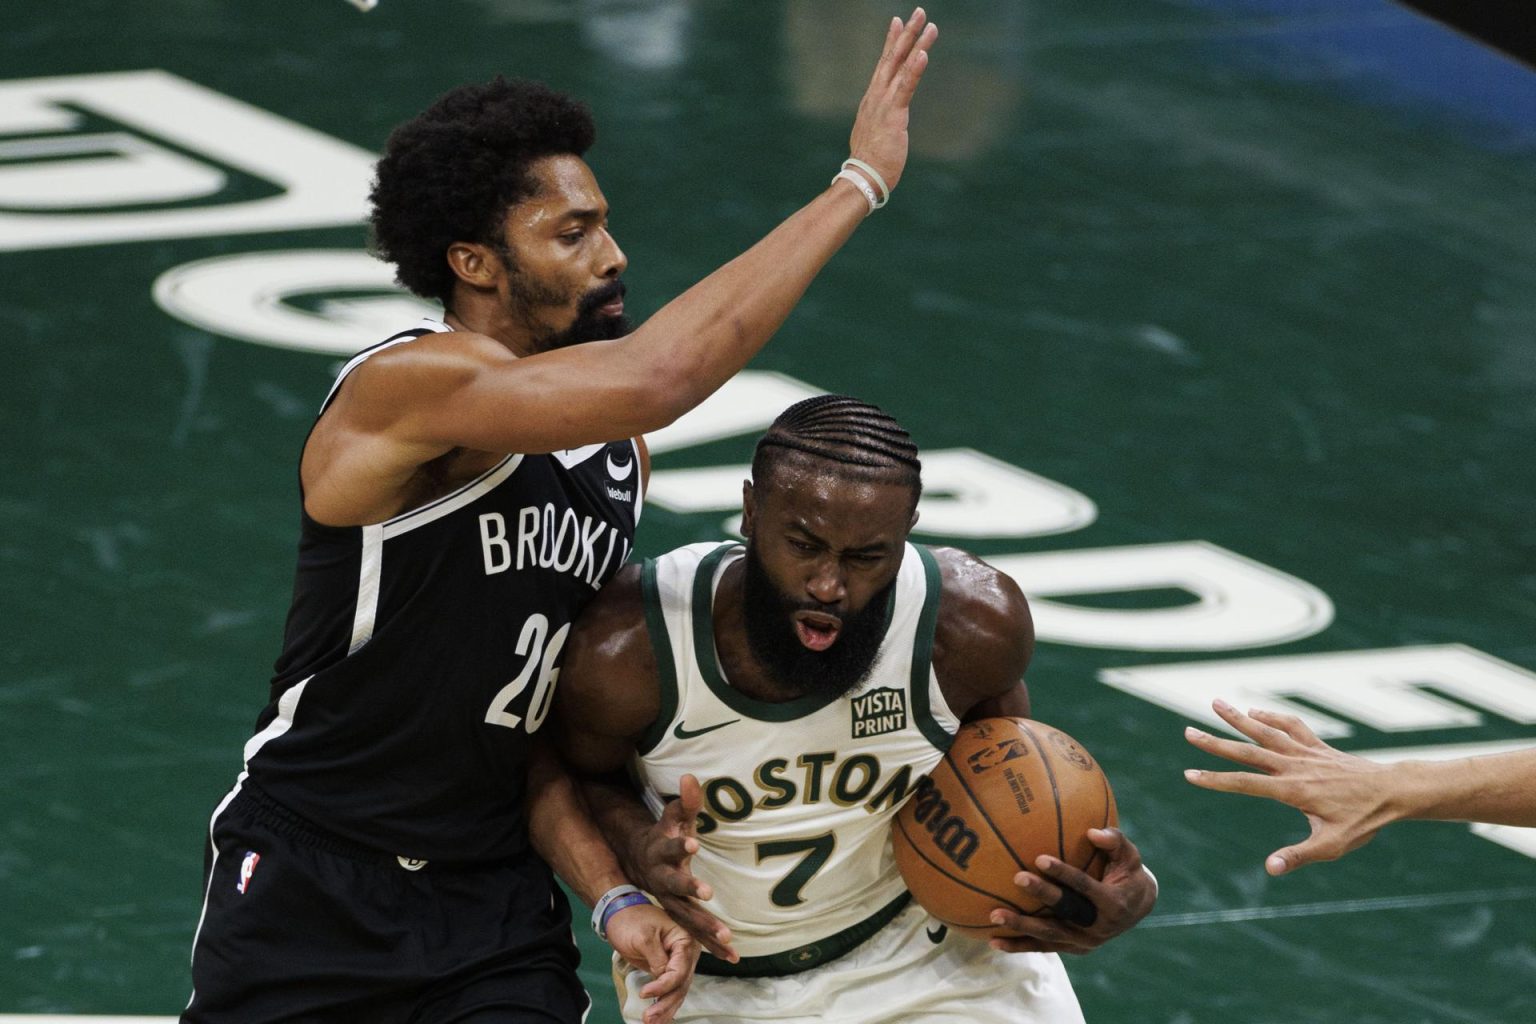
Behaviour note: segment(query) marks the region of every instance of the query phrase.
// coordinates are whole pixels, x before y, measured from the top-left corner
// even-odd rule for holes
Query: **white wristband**
[[[868,163],[856,158],[850,157],[843,162],[843,167],[856,169],[873,182],[879,193],[879,201],[876,208],[883,206],[888,202],[891,191],[878,171]]]
[[[629,906],[655,902],[650,896],[638,887],[628,884],[622,884],[607,891],[597,902],[593,910],[591,922],[594,931],[602,940],[607,940],[606,930],[607,918],[619,910]]]
[[[832,179],[833,183],[840,179],[848,181],[862,192],[869,205],[869,212],[872,212],[884,204],[878,200],[873,186],[858,172],[850,168],[844,167]]]

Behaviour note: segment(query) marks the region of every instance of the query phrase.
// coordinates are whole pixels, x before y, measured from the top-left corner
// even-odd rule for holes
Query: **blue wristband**
[[[601,918],[598,933],[603,940],[607,941],[607,926],[610,918],[620,910],[639,905],[652,903],[650,897],[642,891],[618,897],[609,904]]]
[[[654,900],[647,894],[635,886],[626,884],[614,887],[602,896],[594,907],[591,922],[595,932],[602,940],[607,941],[607,924],[612,915],[620,910],[645,903],[654,904]]]

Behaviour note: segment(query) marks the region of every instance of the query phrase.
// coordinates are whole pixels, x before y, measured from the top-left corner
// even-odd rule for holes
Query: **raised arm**
[[[1198,749],[1251,768],[1258,772],[1219,772],[1191,769],[1185,772],[1188,781],[1203,788],[1269,798],[1296,808],[1306,816],[1311,832],[1307,839],[1271,853],[1264,864],[1270,875],[1280,875],[1314,862],[1334,860],[1368,842],[1385,825],[1404,819],[1473,821],[1536,827],[1536,748],[1488,756],[1441,761],[1410,761],[1382,764],[1335,749],[1317,737],[1298,717],[1259,709],[1245,714],[1221,700],[1212,703],[1216,714],[1253,743],[1214,737],[1190,726],[1185,737]]]
[[[753,246],[666,305],[630,335],[610,341],[595,341],[518,358],[490,339],[472,346],[429,338],[378,354],[357,370],[353,377],[369,380],[365,395],[338,395],[336,414],[351,418],[351,433],[380,438],[373,462],[419,464],[452,449],[538,453],[641,434],[665,426],[704,400],[756,354],[783,322],[816,275],[871,211],[864,195],[855,184],[841,178]],[[894,18],[850,135],[851,155],[869,165],[894,190],[907,163],[909,108],[938,32],[920,8],[905,22]],[[606,208],[595,210],[585,230],[606,239]],[[623,259],[607,238],[615,262]]]

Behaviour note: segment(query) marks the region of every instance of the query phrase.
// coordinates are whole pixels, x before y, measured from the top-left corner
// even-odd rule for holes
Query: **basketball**
[[[1012,882],[1019,870],[1037,871],[1035,858],[1048,854],[1101,878],[1107,857],[1086,839],[1086,829],[1112,827],[1118,820],[1112,788],[1094,758],[1068,734],[1038,721],[1001,716],[963,724],[946,756],[920,784],[893,821],[892,835],[896,864],[915,900],[934,917],[955,930],[977,938],[1008,937],[1017,934],[990,922],[990,911],[1002,906],[1029,915],[1050,915],[1052,911]]]

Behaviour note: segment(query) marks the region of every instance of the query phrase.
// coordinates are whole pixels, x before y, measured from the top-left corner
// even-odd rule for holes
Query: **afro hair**
[[[532,162],[551,155],[583,155],[595,141],[595,127],[587,106],[538,82],[499,77],[487,83],[459,87],[441,96],[423,113],[393,130],[377,166],[370,196],[374,246],[379,255],[396,266],[398,282],[418,295],[448,303],[455,278],[446,260],[447,247],[455,241],[499,242],[502,222],[508,208],[535,193],[538,184],[528,171]]]

